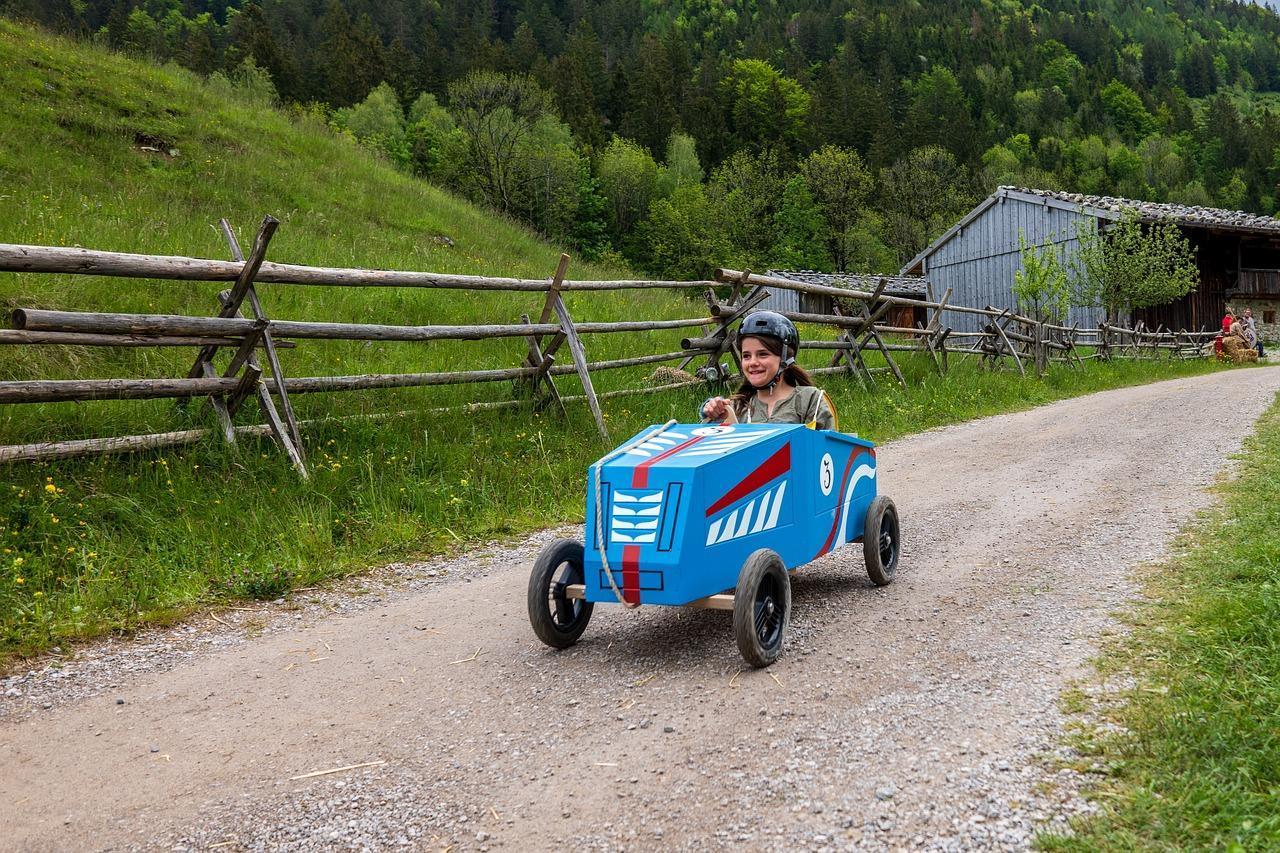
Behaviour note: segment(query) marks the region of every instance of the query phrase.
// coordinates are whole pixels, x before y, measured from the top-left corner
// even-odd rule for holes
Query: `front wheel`
[[[587,626],[593,610],[593,603],[580,599],[570,599],[566,594],[567,585],[584,583],[583,546],[580,542],[559,538],[547,544],[539,553],[530,576],[527,595],[528,614],[535,634],[547,645],[557,648],[566,648],[575,644]]]
[[[878,586],[887,585],[893,580],[898,563],[901,541],[898,515],[893,501],[886,496],[880,495],[874,498],[867,510],[863,540],[865,565],[871,581]]]
[[[768,549],[760,549],[751,554],[743,565],[735,592],[733,615],[734,632],[741,655],[752,667],[766,667],[779,657],[789,619],[791,601],[789,577],[779,555]]]

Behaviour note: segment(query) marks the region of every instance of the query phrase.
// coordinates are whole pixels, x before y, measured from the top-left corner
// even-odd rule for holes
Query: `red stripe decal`
[[[695,436],[636,465],[633,470],[632,488],[647,488],[649,467],[695,444],[701,440],[703,436]]]
[[[709,517],[724,508],[790,470],[790,444],[787,443],[719,499],[706,509],[705,515]]]
[[[629,604],[640,604],[639,575],[639,567],[640,549],[639,545],[624,545],[623,552],[623,597]]]
[[[843,501],[843,497],[850,473],[853,467],[853,462],[863,454],[856,450],[851,453],[842,477],[835,517],[833,521],[833,525],[825,542],[813,559],[823,556],[830,550],[832,545],[845,509]],[[874,451],[872,453],[874,459]]]

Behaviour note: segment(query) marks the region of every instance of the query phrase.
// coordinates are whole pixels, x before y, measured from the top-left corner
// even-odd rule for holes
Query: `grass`
[[[589,414],[579,405],[565,418],[525,410],[459,415],[418,414],[388,421],[332,421],[306,436],[315,479],[301,483],[271,442],[246,440],[232,450],[213,441],[179,451],[4,468],[0,488],[0,663],[62,643],[173,618],[226,601],[265,597],[396,559],[438,553],[583,517],[583,470],[603,452]],[[0,241],[225,257],[215,221],[227,215],[249,245],[254,224],[268,211],[283,220],[268,257],[297,263],[548,277],[559,251],[515,225],[397,172],[307,118],[290,117],[235,93],[217,92],[181,69],[159,68],[0,21]],[[840,410],[842,427],[880,441],[926,428],[1108,388],[1214,369],[1204,363],[1122,363],[1055,369],[1042,379],[983,373],[962,362],[944,379],[921,360],[906,358],[910,390],[867,393],[845,378],[825,383]],[[527,295],[275,286],[262,289],[267,312],[275,318],[403,323],[508,322],[541,306]],[[21,306],[211,314],[219,285],[62,276],[0,275],[0,309]],[[523,358],[521,341],[423,344],[308,342],[281,353],[285,371],[294,376],[514,366]],[[0,443],[127,434],[211,425],[207,406],[140,401],[5,407],[0,412]],[[1,347],[0,379],[186,375],[191,351],[54,347]],[[299,396],[295,402],[302,419],[432,407],[478,399],[508,399],[512,387],[499,385]],[[569,296],[569,309],[580,319],[690,316],[698,312],[681,296],[632,292]],[[616,440],[671,417],[688,420],[703,392],[691,391],[609,401],[605,413]],[[593,359],[673,350],[679,333],[592,337],[586,343]],[[642,369],[601,374],[597,390],[637,386],[647,373]],[[617,277],[626,271],[575,264],[574,277]]]
[[[1176,556],[1146,578],[1146,600],[1134,617],[1133,632],[1107,651],[1103,671],[1131,678],[1131,687],[1088,710],[1120,728],[1081,737],[1080,747],[1090,765],[1108,768],[1109,776],[1092,791],[1103,807],[1099,814],[1075,823],[1073,835],[1041,838],[1043,848],[1059,851],[1224,849],[1229,850],[1280,850],[1280,734],[1275,710],[1280,706],[1280,490],[1280,400],[1263,417],[1220,489],[1220,505],[1194,523]]]

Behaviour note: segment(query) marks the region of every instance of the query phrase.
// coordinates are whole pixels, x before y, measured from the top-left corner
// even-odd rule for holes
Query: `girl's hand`
[[[703,408],[702,415],[709,421],[718,421],[724,424],[730,424],[737,423],[736,413],[728,400],[722,397],[715,397],[707,402]]]

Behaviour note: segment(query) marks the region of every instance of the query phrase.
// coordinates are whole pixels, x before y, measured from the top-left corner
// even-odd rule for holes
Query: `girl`
[[[817,429],[839,429],[834,407],[827,395],[815,385],[804,369],[794,362],[799,343],[799,336],[793,322],[773,311],[759,311],[748,315],[742,322],[737,339],[744,380],[737,392],[729,398],[717,397],[707,400],[701,408],[702,418],[727,424],[740,423],[773,423],[804,424]]]

